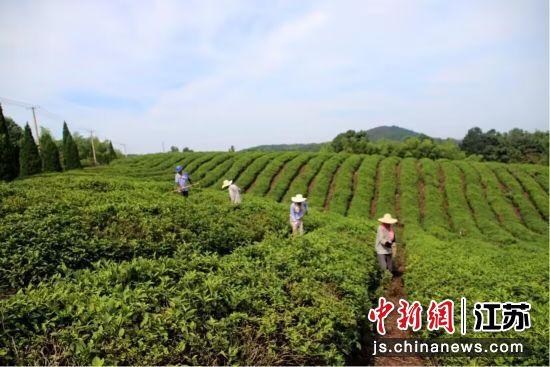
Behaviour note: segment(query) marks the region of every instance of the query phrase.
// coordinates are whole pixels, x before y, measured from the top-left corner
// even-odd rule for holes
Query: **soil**
[[[268,192],[268,194],[272,191],[276,184],[285,167],[286,167],[286,163],[280,167],[278,171],[272,178]]]
[[[328,210],[330,202],[331,201],[334,194],[335,186],[335,178],[340,170],[341,166],[341,164],[334,173],[331,178],[331,180],[329,186],[329,190],[323,206],[324,210]]]
[[[406,269],[405,262],[404,246],[399,246],[396,258],[394,259],[395,263],[395,270],[390,287],[386,292],[385,296],[387,300],[392,302],[397,307],[400,299],[407,299],[407,297],[404,286],[403,275]],[[419,355],[414,355],[412,356],[388,356],[374,357],[374,366],[418,366],[427,364]],[[388,317],[385,321],[386,334],[383,338],[407,338],[411,337],[411,332],[400,330],[397,326],[398,313],[394,311]]]
[[[376,202],[379,194],[380,176],[380,172],[379,172],[381,160],[379,160],[376,167],[376,171],[374,188],[375,188],[371,202],[370,211],[370,218],[374,218],[376,214]]]
[[[316,181],[316,177],[318,176],[316,176],[309,182],[307,192],[307,196],[305,197],[309,197],[311,192],[312,192],[313,186],[314,188]]]
[[[443,199],[443,207],[446,219],[448,224],[451,229],[454,227],[449,213],[449,208],[447,195],[445,191],[445,176],[442,169],[441,165],[438,166],[439,186],[439,190]]]
[[[281,197],[284,198],[290,194],[294,195],[295,194],[291,193],[288,192],[295,180],[303,175],[307,167],[307,165],[309,162],[309,160],[302,164],[297,173],[290,182],[287,188],[285,194]],[[302,194],[306,197],[308,197],[307,194],[309,193],[305,192],[307,193]]]
[[[460,172],[461,186],[462,191],[469,209],[470,214],[473,219],[476,226],[481,232],[482,230],[483,229],[479,226],[477,217],[470,201],[468,194],[468,186],[466,180],[465,174],[462,168],[461,168],[457,165],[458,168]]]

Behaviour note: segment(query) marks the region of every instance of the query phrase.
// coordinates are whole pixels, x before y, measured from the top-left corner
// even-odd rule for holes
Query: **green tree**
[[[18,125],[15,122],[12,118],[6,116],[5,119],[10,139],[12,143],[13,144],[19,147],[21,145],[23,138],[23,129]]]
[[[460,145],[461,149],[468,154],[473,154],[482,156],[484,160],[504,162],[548,164],[548,142],[549,136],[548,131],[544,132],[538,131],[531,133],[517,128],[504,133],[498,132],[494,129],[484,132],[479,128],[476,127],[469,130]]]
[[[62,171],[62,168],[60,160],[60,155],[59,150],[49,131],[43,129],[41,134],[40,141],[40,146],[42,161],[42,168],[44,172],[57,172]]]
[[[0,180],[7,180],[7,181],[15,179],[19,174],[19,150],[18,146],[10,137],[8,125],[4,117],[1,105],[0,106]]]
[[[64,169],[68,170],[71,169],[78,169],[83,168],[81,164],[77,145],[75,143],[66,123],[64,121],[63,128],[63,147],[62,151],[63,153],[63,157]]]
[[[27,176],[42,172],[42,163],[38,148],[32,135],[31,129],[27,123],[24,129],[23,142],[20,151],[20,176]]]
[[[335,152],[339,152],[343,151],[351,153],[366,153],[368,149],[369,138],[366,131],[359,131],[349,130],[344,133],[342,133],[336,136],[331,143],[332,147]]]
[[[179,151],[178,147],[174,146],[171,146],[170,148],[170,152],[179,152]]]

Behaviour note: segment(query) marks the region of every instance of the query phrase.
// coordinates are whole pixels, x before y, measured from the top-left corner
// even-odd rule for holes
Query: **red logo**
[[[372,322],[377,322],[376,326],[377,330],[380,335],[385,335],[386,331],[385,329],[384,322],[385,318],[392,312],[395,307],[393,303],[388,301],[383,297],[379,297],[379,303],[378,307],[369,311],[368,316],[368,320]]]
[[[446,330],[450,334],[454,334],[454,302],[448,299],[438,303],[433,300],[431,301],[429,306],[427,315],[428,319],[428,330],[432,331],[442,328]]]

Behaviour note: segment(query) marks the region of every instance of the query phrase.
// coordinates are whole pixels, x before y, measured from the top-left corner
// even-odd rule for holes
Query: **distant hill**
[[[398,141],[402,141],[410,137],[426,136],[427,135],[393,125],[391,126],[380,126],[367,130],[366,130],[371,141],[387,140]],[[325,145],[331,143],[326,141],[326,143],[292,144],[283,144],[263,145],[251,147],[243,150],[244,151],[308,151],[317,152]],[[440,140],[439,138],[434,140]]]
[[[397,126],[393,125],[391,126],[381,126],[377,127],[367,130],[367,133],[371,141],[387,140],[398,141],[403,141],[410,137],[418,137],[425,134],[423,134],[407,129]]]
[[[244,149],[241,151],[305,151],[316,152],[320,151],[323,146],[330,143],[311,143],[307,144],[284,144],[264,145],[256,146],[249,148]]]

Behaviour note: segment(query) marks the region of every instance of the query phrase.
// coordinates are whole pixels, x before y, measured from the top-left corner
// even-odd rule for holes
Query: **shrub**
[[[370,217],[371,203],[374,198],[375,192],[375,182],[377,169],[382,157],[378,155],[370,155],[365,157],[357,172],[357,182],[355,192],[353,198],[352,197],[347,215],[368,218]]]
[[[500,222],[498,217],[495,214],[488,201],[487,195],[484,190],[482,185],[480,185],[481,179],[477,171],[468,163],[464,161],[456,161],[455,163],[461,170],[464,176],[465,186],[465,194],[471,206],[480,229],[486,235],[488,240],[503,244],[511,244],[518,241],[507,231],[506,226]]]
[[[304,153],[299,155],[295,158],[290,161],[286,164],[278,177],[276,182],[273,182],[273,186],[266,196],[273,198],[275,200],[280,202],[287,191],[293,179],[298,175],[301,168],[305,167],[312,158],[314,154]]]
[[[523,225],[519,217],[515,212],[514,207],[509,197],[505,196],[498,180],[494,172],[489,168],[488,164],[476,163],[472,163],[473,167],[478,171],[481,181],[482,186],[486,192],[487,199],[502,225],[510,231],[515,237],[527,240],[533,237],[534,234]]]
[[[264,155],[264,153],[259,153],[251,152],[249,153],[243,153],[239,155],[235,162],[228,171],[223,174],[212,186],[216,189],[219,189],[225,179],[233,180],[235,182],[244,170],[257,159]]]
[[[548,222],[542,219],[540,214],[529,200],[524,196],[522,187],[518,182],[505,168],[504,164],[488,163],[489,167],[491,167],[502,184],[506,194],[511,200],[514,205],[518,208],[522,219],[525,225],[532,230],[538,233],[548,233]]]
[[[451,226],[445,208],[444,200],[440,186],[440,182],[438,168],[436,162],[429,159],[421,159],[420,161],[421,178],[424,190],[424,208],[423,227],[429,232],[443,233],[450,230]]]
[[[285,202],[289,202],[292,196],[299,194],[301,194],[307,197],[308,196],[309,186],[312,181],[319,171],[324,162],[332,156],[332,155],[320,153],[322,154],[317,154],[303,167],[303,171],[299,173],[291,183],[282,201]]]
[[[420,224],[420,204],[418,181],[419,183],[419,175],[417,167],[417,160],[410,158],[404,158],[400,163],[398,168],[399,172],[398,192],[399,192],[400,223],[404,225],[407,229],[416,231],[419,230]]]
[[[549,208],[548,204],[549,200],[548,193],[544,191],[534,178],[522,171],[518,166],[512,165],[508,165],[507,168],[508,170],[520,184],[523,191],[528,193],[531,201],[544,218],[544,219],[548,220],[548,214]]]
[[[382,160],[379,167],[379,179],[378,194],[376,198],[376,211],[375,218],[380,218],[386,213],[392,214],[392,216],[396,216],[395,205],[395,201],[397,189],[396,169],[400,158],[394,157],[389,157]]]
[[[335,155],[324,163],[311,184],[311,190],[309,193],[308,202],[311,207],[316,207],[322,209],[326,200],[332,178],[340,165],[350,154],[335,154]]]
[[[470,236],[479,237],[481,233],[477,227],[473,214],[473,211],[470,207],[470,205],[465,196],[466,186],[462,173],[458,167],[449,161],[440,161],[441,170],[444,176],[445,188],[444,186],[448,204],[448,211],[455,230],[461,236]]]
[[[285,153],[279,154],[270,162],[269,162],[257,177],[253,184],[249,188],[249,192],[253,194],[262,196],[266,194],[270,189],[273,182],[276,176],[283,168],[287,162],[296,157],[298,153],[291,152],[289,153]]]
[[[247,167],[244,171],[239,177],[237,181],[239,187],[243,190],[248,190],[253,183],[257,177],[273,159],[279,155],[279,153],[271,153],[265,155],[254,161],[251,165]]]
[[[356,178],[355,174],[364,157],[361,155],[351,155],[342,163],[341,167],[338,171],[333,180],[334,192],[332,199],[328,203],[329,210],[336,213],[344,215],[347,213],[350,201],[354,194]]]

